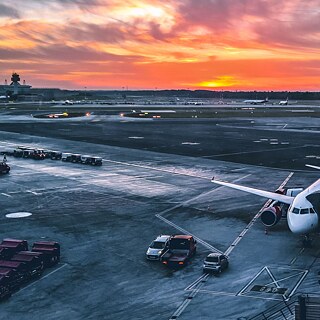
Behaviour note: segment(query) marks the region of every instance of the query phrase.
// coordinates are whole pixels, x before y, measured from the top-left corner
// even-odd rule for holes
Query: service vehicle
[[[154,240],[153,240],[151,244],[150,244],[146,253],[146,259],[151,260],[159,260],[161,255],[163,254],[167,247],[170,236],[168,235],[160,235]]]
[[[81,163],[95,166],[101,166],[102,164],[102,158],[100,157],[86,155],[82,155],[81,158]]]
[[[11,169],[9,165],[5,162],[0,162],[0,174],[5,174],[9,173],[10,169]]]
[[[223,254],[217,253],[210,253],[205,259],[203,265],[203,272],[207,273],[209,272],[216,273],[220,273],[226,269],[228,268],[229,262],[227,256]]]
[[[73,154],[69,153],[62,153],[61,158],[62,161],[71,162],[71,155]]]
[[[76,163],[81,163],[81,155],[79,154],[71,154],[71,162]]]
[[[13,154],[14,157],[20,157],[20,159],[23,155],[23,150],[22,150],[18,148],[16,149],[14,149]]]
[[[102,158],[100,157],[92,157],[91,160],[91,165],[100,166],[102,165]]]
[[[25,158],[32,158],[34,151],[33,149],[24,149],[26,150],[22,150],[22,157]]]
[[[91,159],[92,157],[88,155],[81,155],[81,163],[84,164],[91,164]]]
[[[190,235],[174,235],[169,238],[168,247],[160,258],[163,264],[167,265],[169,267],[176,268],[185,266],[196,253],[196,240]]]
[[[46,155],[43,150],[40,150],[37,149],[33,150],[33,151],[30,156],[30,158],[37,160],[44,160],[46,157]]]
[[[50,156],[48,156],[52,159],[50,160],[61,160],[62,156],[62,152],[56,151],[51,151],[50,154]]]

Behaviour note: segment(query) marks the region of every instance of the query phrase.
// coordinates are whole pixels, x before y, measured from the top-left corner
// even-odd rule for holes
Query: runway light
[[[163,264],[167,264],[168,262],[167,261],[163,261]]]
[[[120,117],[123,117],[124,115],[124,113],[120,113]]]
[[[86,112],[85,116],[86,114],[86,116],[90,116],[90,112]]]
[[[179,262],[179,265],[183,265],[185,263],[183,262]]]

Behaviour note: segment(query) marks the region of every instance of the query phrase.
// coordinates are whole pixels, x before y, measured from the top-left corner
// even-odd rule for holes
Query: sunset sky
[[[71,89],[160,89],[274,90],[320,90],[320,0],[140,0],[22,0],[8,1],[0,0],[0,82],[10,78],[12,71],[18,72],[25,81],[35,87],[57,87]]]

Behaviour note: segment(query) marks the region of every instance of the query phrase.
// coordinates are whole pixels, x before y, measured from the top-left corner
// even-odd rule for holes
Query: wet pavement
[[[23,288],[1,304],[1,319],[22,319],[26,314],[33,319],[232,319],[252,316],[280,301],[293,299],[300,292],[319,293],[318,274],[320,269],[319,254],[319,235],[314,235],[314,247],[302,250],[300,238],[290,233],[284,219],[267,234],[257,215],[266,199],[211,184],[212,176],[228,181],[273,191],[290,175],[289,187],[306,186],[318,178],[319,172],[304,167],[305,162],[319,165],[318,119],[295,116],[282,119],[270,118],[240,118],[193,120],[133,120],[120,117],[117,113],[87,117],[83,119],[48,122],[26,116],[23,121],[15,119],[14,114],[0,124],[0,148],[9,148],[22,145],[104,157],[103,167],[95,167],[46,159],[41,161],[8,157],[11,173],[0,177],[0,213],[2,237],[25,239],[31,243],[43,239],[59,241],[62,247],[62,257],[58,266],[47,271],[43,277]],[[159,263],[146,261],[145,252],[150,242],[159,234],[174,234],[189,233],[198,238],[198,251],[189,266],[177,271],[169,270]],[[203,276],[202,262],[207,254],[214,250],[227,251],[230,259],[230,269],[218,276]],[[7,218],[6,213],[29,212],[31,216],[17,219]],[[265,287],[285,288],[285,294],[280,290],[260,290]]]

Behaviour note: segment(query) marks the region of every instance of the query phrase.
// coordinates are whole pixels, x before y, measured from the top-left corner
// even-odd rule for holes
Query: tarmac
[[[0,177],[0,213],[2,238],[26,239],[30,243],[39,240],[55,240],[61,244],[62,251],[61,262],[37,280],[25,286],[1,304],[0,319],[202,319],[248,319],[282,301],[290,301],[303,293],[319,294],[320,247],[319,234],[315,234],[312,248],[302,248],[300,238],[290,232],[284,218],[265,235],[265,229],[259,219],[259,212],[268,200],[256,196],[214,185],[211,181],[212,176],[222,180],[273,191],[283,184],[292,187],[306,187],[320,177],[318,171],[304,167],[306,163],[319,165],[319,121],[317,117],[307,117],[294,113],[280,119],[269,115],[257,118],[251,115],[217,119],[136,119],[121,117],[119,113],[129,108],[120,106],[112,111],[90,105],[91,116],[74,119],[34,119],[28,110],[0,110],[0,149],[11,148],[21,145],[103,157],[103,166],[95,167],[46,159],[41,161],[7,157],[12,172]],[[145,253],[151,241],[160,234],[176,234],[191,233],[198,241],[197,253],[188,266],[176,271],[168,269],[160,263],[146,260]],[[230,262],[228,270],[218,276],[202,274],[202,263],[207,254],[215,251],[226,252]],[[6,214],[27,212],[33,215],[18,219],[7,218]],[[277,288],[271,292],[253,289],[265,287]]]

